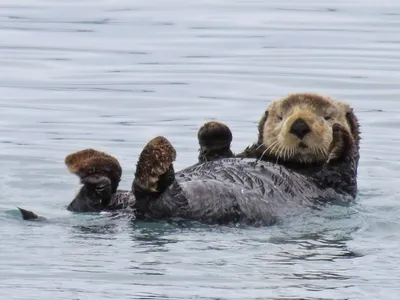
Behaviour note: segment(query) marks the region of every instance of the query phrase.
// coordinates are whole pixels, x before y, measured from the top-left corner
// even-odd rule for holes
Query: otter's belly
[[[177,217],[212,223],[239,222],[264,225],[271,225],[281,216],[299,210],[299,207],[304,207],[313,204],[324,195],[324,191],[319,190],[316,185],[309,181],[307,177],[275,164],[234,158],[204,163],[187,168],[176,173],[176,183],[171,186],[152,207],[152,211],[163,213],[158,217]]]
[[[120,190],[116,190],[118,191],[114,194],[113,194],[110,202],[105,209],[110,211],[121,210],[133,210],[135,205],[136,201],[135,197],[132,191]]]
[[[324,195],[324,191],[322,191],[307,177],[277,164],[261,161],[257,162],[251,159],[230,158],[201,164],[187,168],[176,173],[176,178],[179,183],[195,181],[205,181],[209,179],[215,180],[227,185],[238,188],[245,191],[249,190],[263,197],[276,200],[283,197],[301,199],[308,201]]]

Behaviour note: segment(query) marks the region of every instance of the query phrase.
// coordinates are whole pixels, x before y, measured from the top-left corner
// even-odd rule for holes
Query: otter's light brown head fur
[[[358,130],[356,133],[354,126],[358,124],[350,106],[344,103],[325,96],[321,96],[316,94],[292,94],[282,99],[272,102],[265,113],[259,124],[259,144],[265,146],[264,155],[278,159],[276,160],[308,164],[324,162],[328,159],[331,143],[333,139],[332,134],[332,128],[333,124],[337,123],[343,126],[346,131],[349,132],[353,139],[358,137]]]

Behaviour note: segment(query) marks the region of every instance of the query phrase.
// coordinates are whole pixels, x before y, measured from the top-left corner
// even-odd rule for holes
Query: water
[[[220,1],[179,0],[161,1],[54,1],[46,0],[18,1],[4,0],[0,2],[0,150],[1,160],[0,187],[0,299],[345,299],[399,299],[400,195],[399,154],[400,98],[400,3],[394,0],[368,1],[270,1],[242,0]],[[72,215],[64,209],[79,188],[77,177],[68,172],[63,162],[65,156],[74,151],[90,147],[105,151],[117,157],[124,169],[121,188],[130,188],[138,154],[147,141],[157,135],[165,135],[178,150],[176,170],[195,163],[197,155],[197,130],[205,121],[216,119],[228,124],[234,133],[233,149],[238,152],[255,140],[257,123],[268,103],[289,93],[306,91],[317,92],[345,100],[354,107],[362,126],[362,134],[358,205],[350,209],[333,207],[315,214],[294,218],[272,228],[242,228],[161,223],[157,224],[135,224],[101,215]],[[19,219],[15,206],[31,209],[50,218],[50,223],[27,223]]]

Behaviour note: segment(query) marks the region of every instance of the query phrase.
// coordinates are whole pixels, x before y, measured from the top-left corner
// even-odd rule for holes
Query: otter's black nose
[[[298,119],[294,121],[290,129],[290,133],[294,134],[295,135],[299,138],[302,139],[306,134],[310,132],[310,129],[308,125],[303,119],[299,118]]]

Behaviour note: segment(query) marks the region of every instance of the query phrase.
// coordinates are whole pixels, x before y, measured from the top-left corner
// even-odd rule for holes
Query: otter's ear
[[[351,108],[349,108],[346,113],[346,119],[350,127],[351,133],[354,139],[354,140],[358,142],[360,138],[360,131],[358,119],[354,113],[353,109]]]
[[[268,118],[268,114],[269,114],[268,110],[266,110],[263,115],[260,121],[259,120],[258,129],[258,142],[262,144],[263,138],[264,125]]]
[[[94,184],[97,180],[86,180],[86,178],[104,178],[98,182],[99,187],[101,190],[105,182],[104,177],[110,182],[112,194],[116,191],[122,175],[122,169],[117,159],[103,152],[92,149],[85,149],[68,155],[65,159],[65,163],[71,173],[76,174],[80,178],[82,183],[86,185],[91,183]]]

